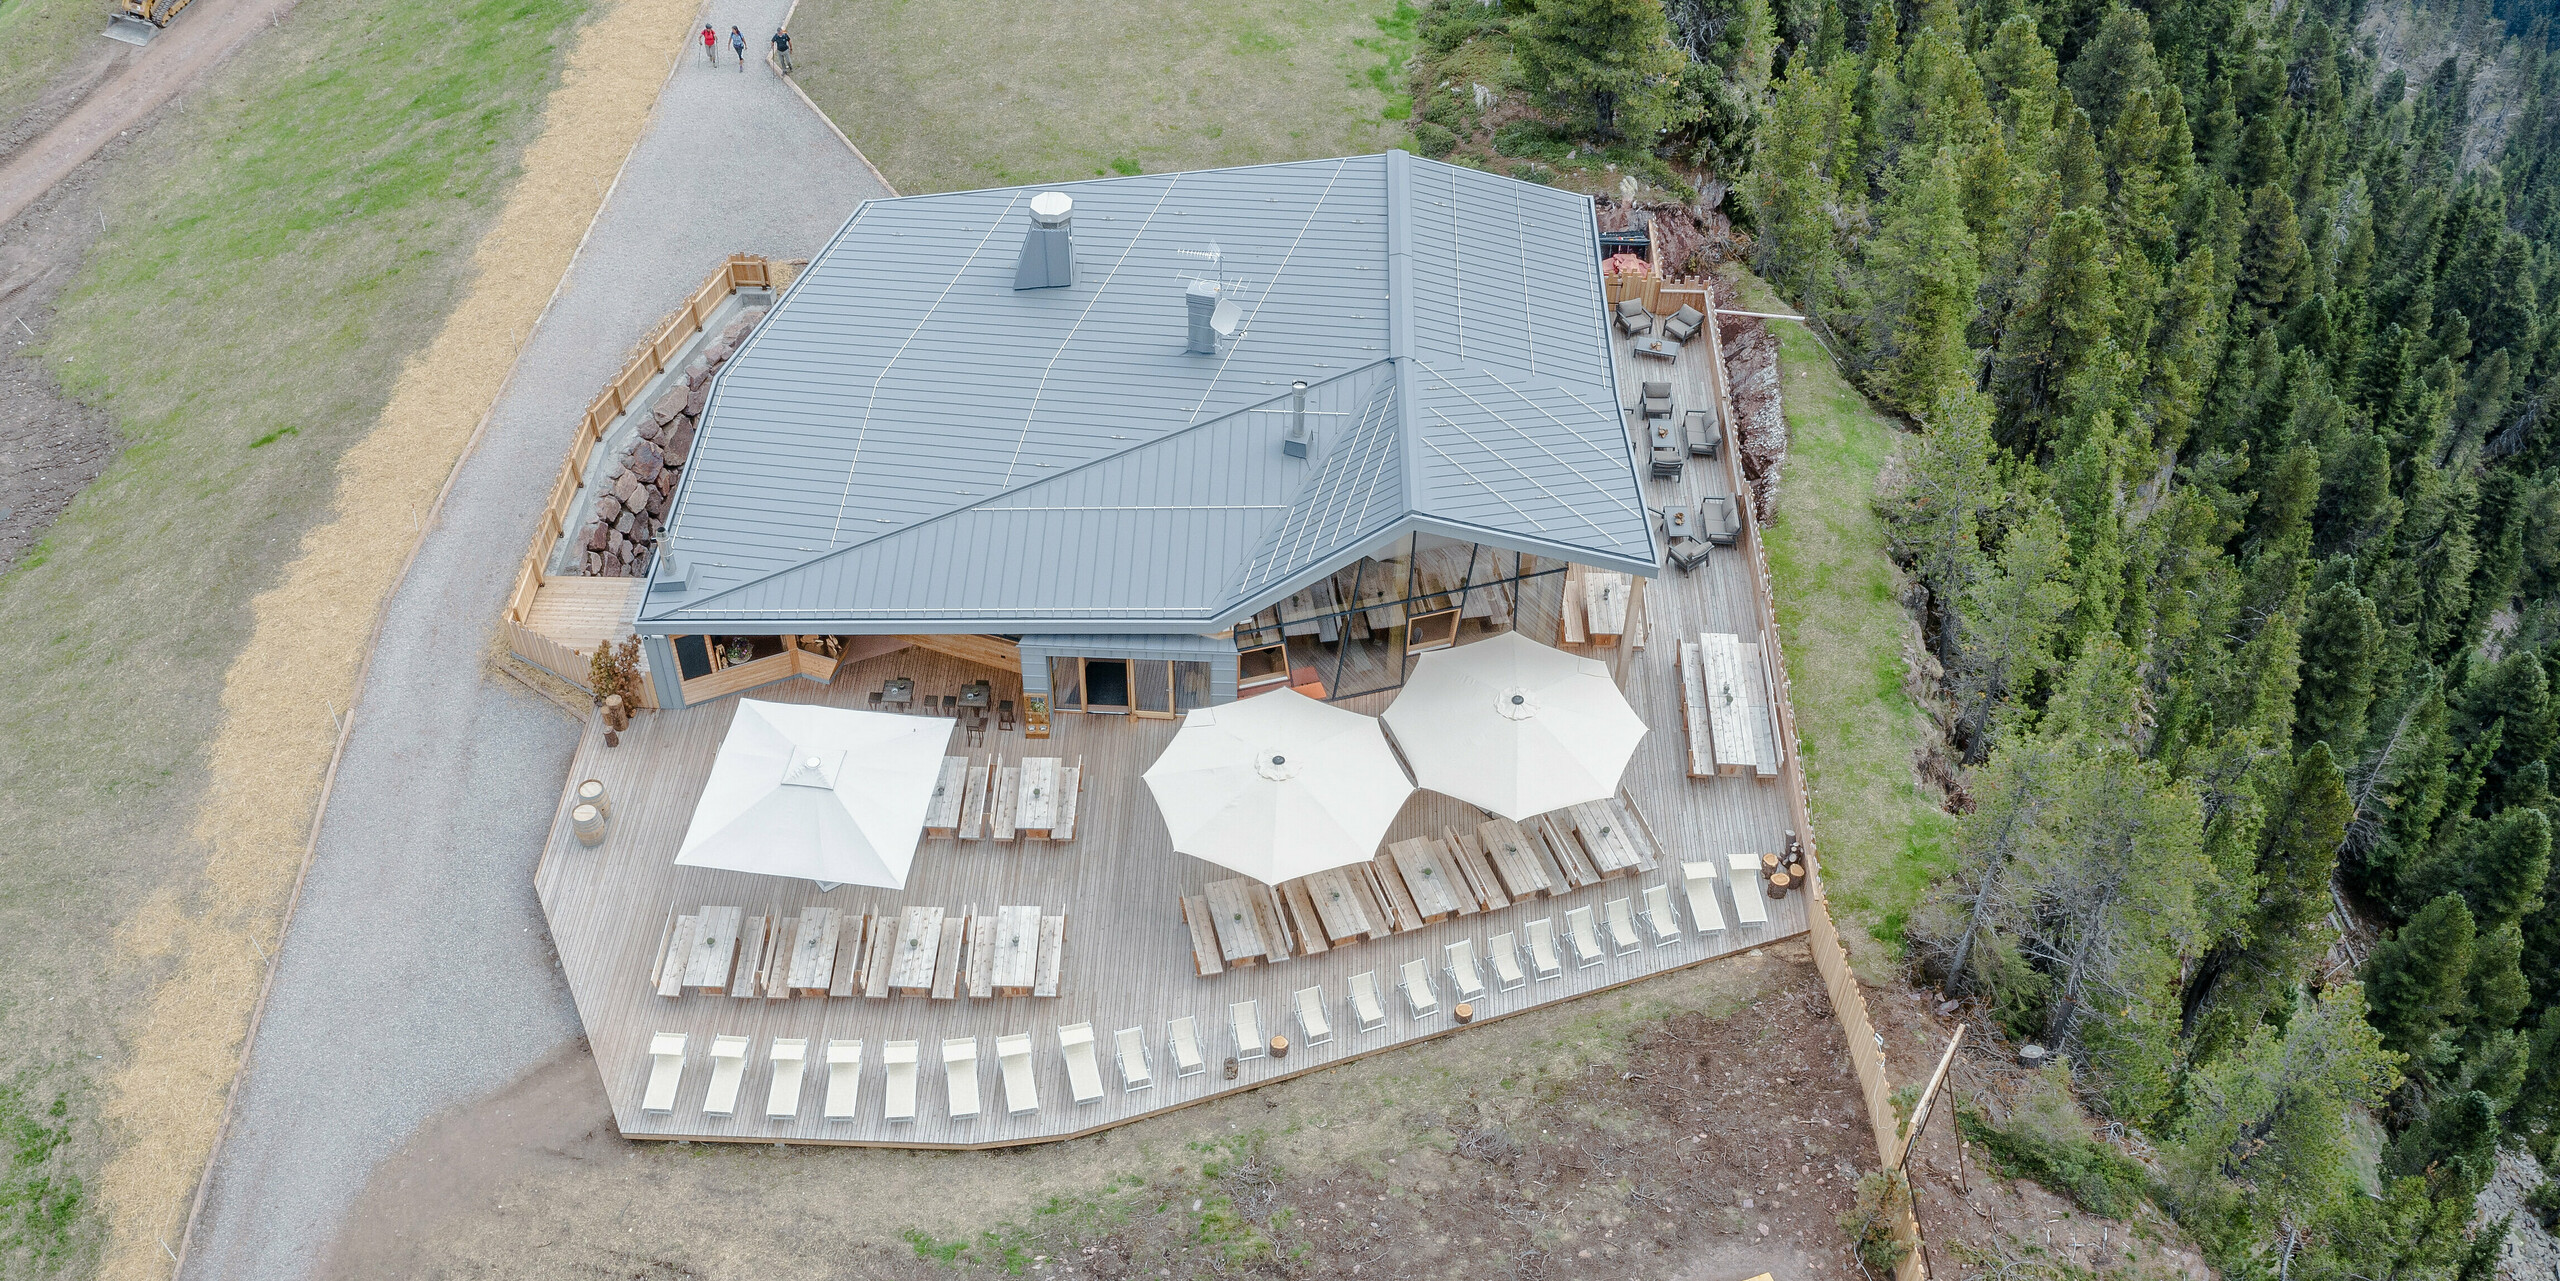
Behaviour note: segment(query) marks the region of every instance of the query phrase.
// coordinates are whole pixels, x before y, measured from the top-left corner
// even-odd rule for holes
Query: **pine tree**
[[[2475,948],[2475,924],[2460,895],[2448,894],[2435,899],[2411,917],[2392,938],[2376,947],[2366,964],[2363,978],[2371,1017],[2387,1047],[2423,1065],[2442,1061],[2436,1039],[2461,1012]]]
[[[2113,292],[2105,260],[2106,232],[2103,217],[2094,209],[2073,209],[2057,215],[2036,253],[2016,308],[2009,320],[1991,367],[1991,389],[2000,410],[2003,439],[2024,452],[2033,452],[2057,432],[2069,408],[2065,393],[2090,369],[2113,352],[2110,331],[2114,318]]]
[[[2298,301],[2308,268],[2293,201],[2279,186],[2271,182],[2259,186],[2251,196],[2238,273],[2238,301],[2249,308],[2256,324],[2265,324],[2285,314]]]
[[[1826,300],[1817,291],[1829,279],[1834,256],[1832,212],[1841,195],[1833,174],[1832,153],[1841,107],[1834,84],[1815,66],[1800,64],[1778,85],[1776,101],[1767,112],[1761,132],[1761,151],[1744,184],[1759,230],[1755,263],[1766,278],[1810,310],[1819,310]]]
[[[1958,702],[1958,730],[1962,743],[1987,746],[1989,729],[1997,712],[2032,690],[2061,665],[2056,643],[2076,602],[2070,582],[2069,553],[2059,512],[2048,501],[2034,506],[2003,541],[1994,571],[1970,584],[1957,605],[1963,640],[1952,675]]]
[[[2356,1190],[2347,1143],[2349,1115],[2375,1106],[2399,1083],[2392,1053],[2384,1049],[2366,1017],[2360,987],[2352,982],[2336,984],[2305,1000],[2279,1033],[2270,1025],[2259,1024],[2235,1051],[2198,1070],[2189,1078],[2186,1109],[2163,1155],[2169,1182],[2182,1208],[2216,1221],[2243,1212],[2242,1197],[2255,1200],[2244,1211],[2298,1232]]]
[[[2510,921],[2478,935],[2472,965],[2466,980],[2466,998],[2469,1004],[2468,1033],[2475,1044],[2494,1034],[2511,1029],[2530,1004],[2530,990],[2520,966],[2524,943],[2517,923]]]
[[[2494,1171],[2499,1130],[2494,1101],[2480,1091],[2471,1091],[2452,1095],[2435,1103],[2422,1121],[2405,1132],[2392,1146],[2386,1165],[2396,1175],[2426,1177],[2440,1198],[2457,1200],[2466,1204]]]
[[[2297,693],[2296,741],[2306,744],[2324,744],[2333,757],[2354,761],[2364,743],[2375,673],[2383,655],[2383,633],[2377,610],[2351,583],[2341,582],[2309,598],[2302,634],[2301,685]]]
[[[1964,340],[1980,273],[1961,200],[1961,182],[1953,147],[1941,146],[1926,156],[1910,154],[1888,197],[1879,234],[1868,244],[1868,263],[1876,279],[1870,335],[1882,335],[1880,390],[1887,402],[1908,413],[1920,413],[1973,382],[1973,353]]]
[[[2185,1020],[2195,1040],[2191,1054],[2209,1060],[2226,1043],[2255,1025],[2304,979],[2304,970],[2329,944],[2322,923],[2330,912],[2330,881],[2353,809],[2342,777],[2325,745],[2315,743],[2295,760],[2288,784],[2265,804],[2269,818],[2262,829],[2253,872],[2254,899],[2238,933],[2208,951],[2188,984]]]
[[[1650,143],[1665,128],[1680,123],[1679,78],[1688,60],[1672,43],[1662,0],[1542,0],[1513,31],[1516,54],[1529,91],[1543,103],[1569,114],[1578,126],[1604,138],[1627,137]]]

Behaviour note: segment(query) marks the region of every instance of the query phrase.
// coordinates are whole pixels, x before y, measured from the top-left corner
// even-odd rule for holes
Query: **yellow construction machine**
[[[189,4],[191,0],[119,0],[119,8],[110,15],[110,25],[104,34],[109,38],[137,45],[145,45],[182,10]]]

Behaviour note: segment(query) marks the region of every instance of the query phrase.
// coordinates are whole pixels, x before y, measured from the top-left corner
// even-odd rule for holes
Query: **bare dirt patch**
[[[68,399],[50,373],[30,354],[49,327],[55,301],[101,230],[96,175],[103,156],[58,185],[39,202],[0,228],[0,575],[16,565],[78,493],[105,470],[119,445],[111,416]]]
[[[980,1153],[629,1142],[614,1133],[594,1066],[580,1047],[556,1057],[506,1091],[437,1120],[379,1170],[351,1213],[324,1275],[455,1277],[713,1276],[812,1266],[877,1278],[1020,1269],[1055,1277],[1512,1277],[1856,1275],[1837,1218],[1852,1206],[1851,1181],[1875,1161],[1841,1036],[1802,946],[1792,942],[1063,1144]]]

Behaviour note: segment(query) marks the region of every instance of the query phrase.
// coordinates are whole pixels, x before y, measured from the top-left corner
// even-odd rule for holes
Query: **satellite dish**
[[[1232,336],[1235,332],[1241,317],[1241,308],[1234,300],[1221,299],[1214,307],[1210,321],[1211,328],[1221,336]]]

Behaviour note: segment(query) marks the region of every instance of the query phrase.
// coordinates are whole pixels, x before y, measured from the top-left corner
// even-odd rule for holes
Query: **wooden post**
[[[609,730],[618,732],[628,728],[629,718],[623,696],[618,693],[607,697],[603,704],[603,717],[605,725]]]

